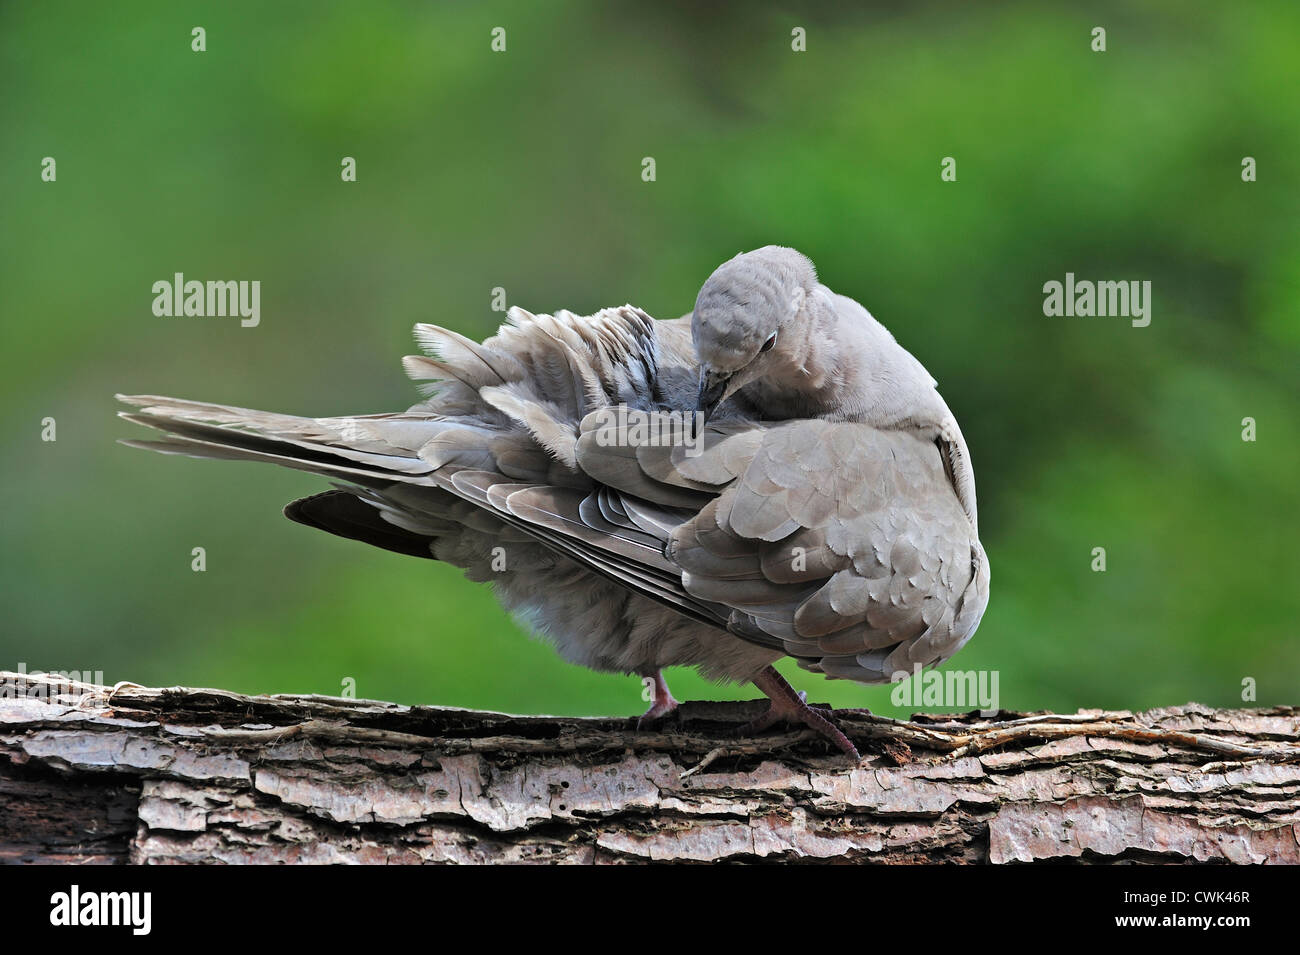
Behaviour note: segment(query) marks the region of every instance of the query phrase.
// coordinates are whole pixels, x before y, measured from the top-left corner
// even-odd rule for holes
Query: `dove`
[[[491,583],[503,606],[574,665],[641,677],[652,691],[651,705],[636,725],[647,729],[678,707],[661,672],[668,666],[693,667],[709,680],[752,683],[771,700],[766,713],[737,731],[754,735],[780,722],[810,727],[856,761],[859,753],[825,709],[809,705],[772,665],[787,656],[807,671],[866,684],[890,683],[948,659],[972,637],[988,603],[989,566],[979,538],[972,460],[959,427],[930,374],[862,305],[821,285],[811,260],[793,249],[769,245],[725,261],[704,281],[691,314],[661,321],[630,305],[580,316],[567,311],[537,315],[512,307],[498,332],[480,343],[444,327],[419,323],[414,334],[424,353],[403,360],[426,397],[405,412],[312,418],[167,397],[119,395],[125,420],[164,432],[160,438],[122,443],[171,454],[273,463],[327,477],[334,487],[288,504],[283,513],[297,523],[394,552],[454,564],[472,581]]]

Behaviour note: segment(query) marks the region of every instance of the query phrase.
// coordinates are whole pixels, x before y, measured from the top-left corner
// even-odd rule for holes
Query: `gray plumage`
[[[785,654],[830,677],[877,683],[947,659],[971,637],[987,604],[989,571],[978,533],[974,479],[962,433],[927,372],[862,306],[820,284],[810,261],[794,250],[769,246],[725,262],[705,283],[690,316],[659,322],[630,305],[585,316],[509,311],[507,324],[481,344],[438,326],[417,325],[416,338],[428,353],[403,361],[412,378],[431,381],[428,398],[402,414],[303,418],[161,397],[122,397],[138,409],[122,417],[167,433],[161,440],[127,444],[194,456],[270,461],[328,476],[338,488],[288,505],[285,513],[300,522],[401,553],[428,556],[457,565],[473,580],[493,582],[501,601],[529,626],[548,637],[567,660],[599,670],[652,675],[667,665],[694,666],[713,679],[751,681]],[[639,423],[670,425],[673,414],[700,409],[710,415],[699,444],[655,445],[614,411],[624,405]]]

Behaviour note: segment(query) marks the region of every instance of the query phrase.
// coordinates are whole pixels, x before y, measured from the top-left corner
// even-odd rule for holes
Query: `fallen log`
[[[903,722],[856,711],[838,711],[835,719],[865,755],[855,768],[811,731],[794,729],[741,740],[731,732],[765,703],[686,703],[656,731],[637,731],[628,719],[526,716],[309,695],[250,696],[214,689],[107,687],[50,677],[0,672],[0,861],[106,863],[439,863],[837,862],[846,863],[1179,862],[1300,863],[1300,707],[1218,710],[1195,704],[1142,712],[920,715]]]

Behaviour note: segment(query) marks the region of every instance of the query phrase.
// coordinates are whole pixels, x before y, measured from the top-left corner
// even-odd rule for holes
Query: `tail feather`
[[[355,490],[335,489],[293,501],[284,508],[284,515],[298,523],[404,555],[433,559],[432,547],[433,537],[419,534],[395,525],[384,519],[380,511],[357,496]]]
[[[315,419],[226,405],[162,396],[116,394],[117,400],[141,409],[141,413],[183,421],[250,428],[267,435],[276,436],[294,436],[311,440],[327,440],[330,434],[316,423]]]
[[[253,450],[228,444],[196,440],[192,438],[171,435],[159,440],[124,439],[118,442],[126,446],[168,454],[215,460],[252,461],[270,463],[327,477],[350,481],[368,487],[386,487],[394,481],[394,475],[383,475],[349,466],[302,459],[283,454]]]
[[[448,422],[396,418],[390,421],[381,416],[314,419],[177,399],[118,395],[118,399],[143,409],[135,412],[119,412],[120,418],[165,432],[220,444],[271,452],[282,452],[288,447],[296,448],[293,457],[331,461],[341,458],[367,467],[413,474],[427,473],[431,468],[419,459],[415,450],[448,426]],[[414,442],[415,448],[405,446]]]

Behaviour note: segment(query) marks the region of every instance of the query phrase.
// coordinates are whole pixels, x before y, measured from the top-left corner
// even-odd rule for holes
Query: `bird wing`
[[[698,455],[684,445],[669,447],[639,443],[637,430],[607,414],[592,414],[584,421],[575,459],[582,470],[618,493],[616,497],[629,511],[647,501],[676,515],[695,507],[693,515],[667,531],[665,557],[681,571],[681,591],[699,601],[728,609],[727,627],[738,636],[796,657],[808,669],[863,682],[879,682],[950,657],[974,630],[987,601],[988,569],[978,538],[950,478],[940,446],[911,431],[878,429],[865,424],[814,419],[765,424],[752,422],[707,428]]]

